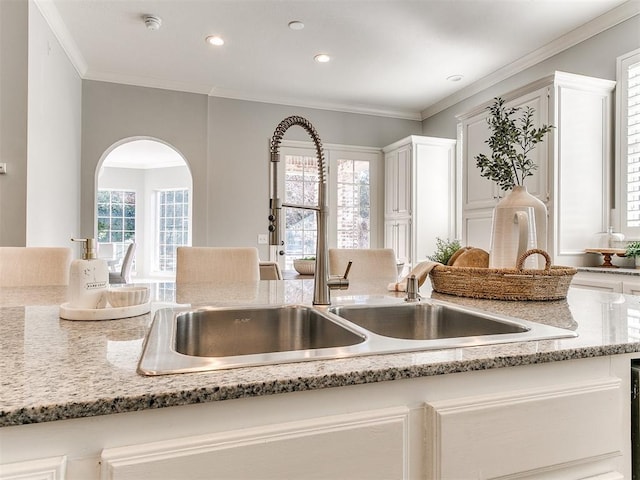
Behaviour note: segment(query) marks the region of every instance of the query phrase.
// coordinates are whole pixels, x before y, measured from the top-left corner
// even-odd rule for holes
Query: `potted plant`
[[[440,237],[436,237],[436,248],[435,252],[431,255],[427,257],[430,261],[438,262],[444,265],[448,264],[449,260],[453,255],[453,254],[461,248],[461,243],[457,240],[444,240]]]
[[[636,268],[640,268],[640,241],[633,241],[628,243],[625,251],[625,257],[634,257],[635,265]]]
[[[496,183],[501,190],[509,192],[494,208],[491,242],[491,252],[489,266],[495,268],[514,268],[517,258],[511,259],[512,246],[522,244],[518,237],[522,231],[500,229],[499,226],[508,224],[507,217],[512,216],[514,211],[526,211],[527,207],[532,207],[535,220],[535,247],[546,250],[547,224],[547,209],[543,202],[527,192],[524,182],[538,167],[529,154],[554,126],[546,125],[536,128],[534,124],[534,108],[506,107],[503,99],[498,97],[488,108],[490,114],[487,121],[492,135],[485,141],[491,149],[491,155],[479,154],[474,157],[481,176],[489,179]],[[530,256],[528,268],[535,268],[535,264],[544,269],[544,260],[541,256],[537,261]],[[518,118],[514,118],[522,110],[522,115]]]
[[[490,138],[484,142],[491,148],[491,158],[482,153],[474,157],[482,176],[494,181],[505,192],[516,186],[524,186],[524,179],[532,175],[538,167],[529,156],[530,152],[543,140],[545,135],[554,127],[550,125],[543,125],[539,128],[535,128],[533,118],[535,110],[527,106],[519,119],[512,118],[522,109],[518,107],[505,107],[503,98],[497,97],[492,105],[488,107],[490,115],[487,120],[492,134]]]

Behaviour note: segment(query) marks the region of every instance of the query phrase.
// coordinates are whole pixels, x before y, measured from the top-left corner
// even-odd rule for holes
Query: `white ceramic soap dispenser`
[[[68,294],[70,307],[78,309],[95,309],[106,307],[107,298],[106,294],[109,282],[109,273],[107,264],[105,260],[97,258],[97,253],[95,240],[91,238],[85,239],[71,239],[72,241],[83,242],[83,250],[82,259],[77,259],[71,262]]]

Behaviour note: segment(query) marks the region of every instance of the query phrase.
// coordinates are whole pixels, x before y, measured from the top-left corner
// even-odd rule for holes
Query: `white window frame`
[[[341,159],[347,160],[368,161],[370,166],[370,248],[379,248],[383,244],[382,219],[382,211],[380,207],[383,203],[384,189],[383,175],[384,161],[382,149],[374,147],[342,145],[334,144],[322,144],[329,171],[329,221],[328,238],[329,248],[334,248],[337,244],[337,224],[335,215],[337,211],[337,162]],[[316,156],[315,148],[312,142],[286,140],[281,143],[280,150],[281,157],[287,155]],[[284,200],[284,162],[278,172],[279,190]],[[276,257],[270,260],[281,260]]]
[[[627,167],[627,139],[628,135],[627,126],[628,117],[627,108],[628,77],[627,72],[630,65],[640,62],[640,49],[635,50],[617,58],[617,70],[616,107],[617,117],[615,139],[615,148],[616,166],[617,172],[615,182],[615,186],[617,194],[613,218],[616,218],[618,222],[617,229],[623,233],[627,239],[640,240],[640,227],[627,227],[627,205],[626,207],[627,187],[626,175]]]
[[[187,191],[189,196],[188,205],[189,214],[188,215],[189,226],[188,231],[188,237],[186,246],[192,245],[192,233],[193,229],[192,220],[192,201],[193,199],[192,188],[186,187],[171,187],[169,188],[158,188],[153,191],[153,206],[154,210],[153,235],[153,245],[152,264],[151,271],[154,276],[165,277],[170,277],[175,276],[175,271],[160,270],[159,248],[160,246],[160,207],[160,197],[161,193],[165,193],[171,191]]]

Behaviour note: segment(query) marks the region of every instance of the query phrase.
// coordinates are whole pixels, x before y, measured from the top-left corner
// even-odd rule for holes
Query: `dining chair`
[[[0,287],[36,286],[51,285],[68,285],[70,267],[72,260],[72,249],[65,247],[0,247]]]
[[[278,263],[274,261],[259,261],[260,277],[261,280],[283,280],[282,272]]]
[[[330,275],[343,275],[350,260],[352,264],[348,277],[351,284],[364,281],[386,285],[397,280],[398,274],[396,255],[393,249],[346,249],[330,248],[328,252],[329,260],[329,271]]]
[[[130,275],[133,261],[136,249],[136,242],[131,242],[128,247],[122,262],[120,272],[109,272],[109,284],[125,284],[130,282]]]
[[[260,281],[260,272],[258,250],[253,247],[177,247],[176,284],[216,282],[214,281]]]

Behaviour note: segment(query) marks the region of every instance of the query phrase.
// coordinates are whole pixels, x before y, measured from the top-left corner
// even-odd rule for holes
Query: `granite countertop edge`
[[[235,399],[347,386],[482,370],[547,363],[584,358],[640,352],[640,343],[624,343],[613,345],[571,348],[530,354],[496,356],[478,359],[449,361],[429,363],[398,367],[389,367],[371,370],[356,370],[341,374],[320,374],[286,378],[263,382],[239,383],[227,386],[219,386],[215,385],[148,395],[107,397],[89,402],[75,402],[27,407],[0,412],[0,427],[5,427],[114,414]]]

